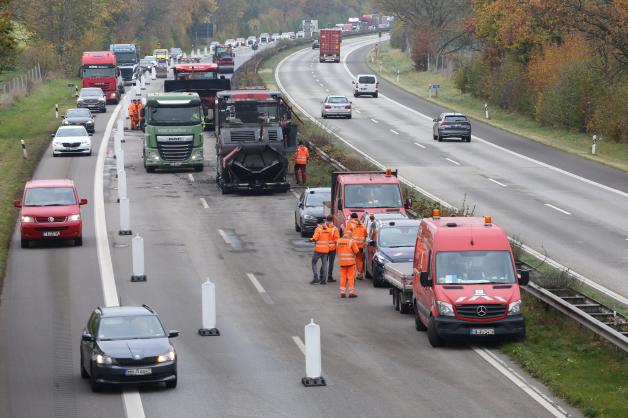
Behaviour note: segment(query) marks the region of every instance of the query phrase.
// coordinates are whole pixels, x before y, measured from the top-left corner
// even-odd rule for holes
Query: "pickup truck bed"
[[[412,313],[412,291],[413,269],[413,262],[401,262],[397,263],[386,263],[384,266],[384,273],[383,275],[384,281],[391,285],[390,293],[392,296],[394,308],[402,314],[407,314]]]

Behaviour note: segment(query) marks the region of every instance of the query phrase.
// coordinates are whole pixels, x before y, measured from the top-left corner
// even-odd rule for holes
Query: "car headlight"
[[[21,222],[24,223],[31,223],[35,222],[34,217],[28,216],[21,216]]]
[[[454,312],[451,304],[441,301],[436,301],[437,307],[440,314],[440,315],[445,316],[454,316]]]
[[[78,103],[80,103],[84,101],[84,98],[80,98],[80,96],[77,100]]]
[[[81,219],[81,215],[79,214],[73,214],[68,217],[68,221],[80,221]]]
[[[521,312],[521,300],[514,302],[509,304],[508,313],[508,315],[513,315],[520,314]]]
[[[386,256],[378,252],[378,253],[375,254],[374,257],[377,262],[381,264],[384,264],[390,261]]]
[[[157,361],[159,363],[165,362],[168,361],[174,361],[176,357],[176,354],[173,348],[171,347],[170,351],[167,353],[163,355],[158,356]]]
[[[88,125],[93,125],[94,122],[91,120],[89,120],[85,123]]]
[[[94,357],[95,360],[97,364],[106,364],[108,365],[113,363],[113,362],[112,358],[106,355],[100,354],[96,354]]]
[[[62,124],[64,125],[68,125],[71,123],[67,120],[63,120]]]
[[[317,217],[307,214],[305,214],[304,217],[304,219],[309,220],[315,220],[316,218]]]
[[[99,101],[103,101],[104,103],[105,99],[104,97],[99,97],[98,99]]]

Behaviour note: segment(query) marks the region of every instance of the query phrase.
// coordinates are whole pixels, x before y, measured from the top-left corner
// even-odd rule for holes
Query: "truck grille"
[[[157,136],[157,147],[161,158],[166,161],[183,161],[189,159],[193,146],[193,136],[179,136],[181,137]]]
[[[269,141],[277,141],[278,139],[278,132],[275,130],[269,130],[268,133],[268,137]]]
[[[255,139],[255,132],[252,130],[235,130],[231,131],[231,140],[234,141],[254,141]]]
[[[502,317],[505,313],[506,305],[500,304],[460,304],[456,306],[456,310],[460,316],[465,318],[480,319],[486,319]],[[481,313],[485,312],[485,314]]]
[[[128,80],[129,80],[132,78],[133,74],[133,68],[120,68],[121,76],[122,74],[123,79]]]

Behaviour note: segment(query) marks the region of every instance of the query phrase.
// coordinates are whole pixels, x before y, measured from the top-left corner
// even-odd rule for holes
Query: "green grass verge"
[[[58,103],[61,114],[66,108],[75,107],[74,89],[68,88],[67,83],[76,83],[78,80],[51,80],[39,85],[27,96],[16,102],[0,113],[0,214],[0,250],[0,292],[5,271],[8,250],[15,223],[17,213],[12,204],[13,200],[21,198],[21,194],[25,181],[30,179],[43,153],[51,141],[50,136],[59,124],[59,120],[55,119],[54,106]],[[25,139],[29,156],[28,161],[22,158],[20,139]]]
[[[382,78],[397,85],[407,91],[427,100],[456,111],[464,113],[472,118],[533,140],[628,172],[628,145],[600,140],[597,144],[597,155],[591,155],[591,136],[587,134],[544,126],[529,116],[507,112],[495,106],[489,105],[490,120],[486,120],[484,113],[484,100],[476,98],[468,94],[463,94],[456,88],[452,74],[415,71],[411,60],[406,54],[399,50],[390,47],[389,42],[381,43],[379,58],[375,60],[373,54],[369,54],[367,62],[370,68]],[[441,88],[437,98],[428,96],[427,86],[431,84],[440,84]],[[395,79],[399,69],[399,82]]]

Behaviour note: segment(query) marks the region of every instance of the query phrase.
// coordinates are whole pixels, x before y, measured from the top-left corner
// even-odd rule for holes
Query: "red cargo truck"
[[[118,103],[120,99],[119,85],[121,85],[120,75],[115,55],[110,51],[99,51],[95,52],[83,52],[82,63],[80,73],[82,80],[82,87],[97,87],[102,89],[106,96],[107,102],[114,103]]]
[[[339,63],[340,59],[341,29],[321,29],[319,33],[319,42],[320,46],[319,53],[319,61],[321,62],[331,61]]]

